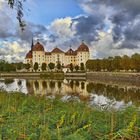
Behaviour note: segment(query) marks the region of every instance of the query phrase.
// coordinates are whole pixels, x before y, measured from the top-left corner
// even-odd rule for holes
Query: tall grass
[[[54,100],[46,99],[46,97],[33,96],[27,95],[20,93],[12,93],[0,92],[0,125],[1,131],[0,135],[2,140],[117,140],[119,139],[126,140],[124,139],[137,140],[140,138],[140,113],[136,107],[130,107],[125,110],[120,111],[116,112],[114,111],[111,112],[107,111],[101,111],[91,108],[83,103],[79,103],[74,101],[71,101],[66,103],[59,100]]]

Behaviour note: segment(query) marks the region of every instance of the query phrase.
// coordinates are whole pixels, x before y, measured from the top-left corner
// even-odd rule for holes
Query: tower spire
[[[31,49],[32,50],[34,45],[33,38],[32,36],[32,40]]]

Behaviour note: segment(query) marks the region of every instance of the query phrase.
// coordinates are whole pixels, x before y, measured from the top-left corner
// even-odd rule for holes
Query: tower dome
[[[32,59],[32,51],[30,50],[26,55],[26,59]]]
[[[82,43],[78,48],[77,51],[82,52],[80,51],[85,52],[89,52],[89,49],[87,45],[83,42]]]
[[[38,42],[33,46],[33,51],[44,51],[44,49],[43,45]]]

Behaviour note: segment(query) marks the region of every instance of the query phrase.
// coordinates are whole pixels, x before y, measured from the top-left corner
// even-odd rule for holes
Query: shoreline
[[[135,84],[140,86],[140,73],[130,73],[114,72],[87,72],[87,79],[91,81],[94,80],[106,82],[121,82],[122,84],[125,83],[130,83],[134,85],[135,85]]]
[[[140,86],[140,73],[135,73],[117,72],[92,72],[74,73],[76,72],[71,73],[55,72],[35,72],[37,73],[29,72],[10,72],[8,73],[0,73],[0,78],[41,78],[45,79],[43,78],[49,79],[47,78],[58,79],[56,78],[63,79],[82,79],[90,81],[108,82],[121,82],[122,84],[125,83],[130,83],[134,85],[136,85],[135,84]]]

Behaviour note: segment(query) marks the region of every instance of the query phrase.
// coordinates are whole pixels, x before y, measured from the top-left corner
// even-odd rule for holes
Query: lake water
[[[12,79],[10,80],[0,79],[0,89],[8,91],[18,91],[22,92],[26,94],[45,95],[47,99],[48,98],[52,98],[53,99],[57,98],[65,102],[73,100],[75,100],[79,102],[82,101],[86,102],[91,106],[93,106],[102,110],[115,109],[122,109],[127,107],[133,105],[140,107],[140,87],[136,86],[122,85],[111,84],[105,83],[98,83],[94,81],[78,80],[65,80],[67,79],[61,80],[54,80],[34,79]]]

